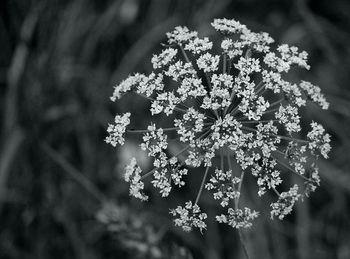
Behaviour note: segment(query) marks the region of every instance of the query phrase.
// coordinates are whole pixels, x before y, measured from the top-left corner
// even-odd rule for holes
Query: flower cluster
[[[233,200],[239,197],[240,193],[236,191],[235,184],[238,184],[241,180],[237,177],[232,177],[232,171],[230,170],[226,172],[221,171],[223,170],[216,169],[215,171],[215,175],[211,177],[209,181],[204,187],[208,190],[214,190],[216,191],[212,194],[215,200],[221,200],[220,206],[225,207],[229,205],[230,200]]]
[[[137,164],[136,158],[132,158],[130,162],[130,164],[125,167],[125,175],[124,177],[126,182],[130,182],[130,195],[131,195],[144,201],[148,200],[148,196],[143,193],[144,185],[144,184],[141,180],[141,174],[142,170],[141,169]]]
[[[207,215],[206,213],[202,213],[200,208],[197,204],[193,204],[191,203],[193,202],[190,201],[186,202],[184,207],[180,206],[179,206],[175,209],[170,210],[170,213],[174,216],[178,216],[180,217],[174,220],[176,226],[180,226],[183,230],[187,232],[192,230],[193,227],[199,228],[200,232],[201,231],[206,228],[206,224],[203,220],[207,219]]]
[[[272,209],[271,212],[271,219],[275,216],[279,218],[280,219],[282,219],[291,212],[293,207],[295,203],[301,196],[302,195],[298,193],[298,185],[294,185],[289,191],[285,192],[283,192],[280,194],[277,202],[271,204]]]
[[[111,100],[116,101],[126,94],[136,94],[150,101],[150,114],[168,118],[162,122],[171,122],[168,127],[159,127],[153,122],[141,130],[128,129],[131,114],[127,113],[115,116],[115,124],[109,126],[106,141],[114,146],[125,143],[125,135],[143,133],[141,147],[153,161],[153,168],[144,174],[134,158],[126,168],[125,180],[130,183],[130,195],[147,201],[142,180],[152,176],[151,182],[163,197],[167,197],[175,187],[181,187],[187,184],[193,186],[197,184],[186,181],[186,176],[194,167],[201,171],[201,180],[195,200],[171,210],[176,225],[187,231],[197,228],[201,231],[207,227],[205,221],[207,214],[198,206],[203,191],[211,191],[213,198],[228,212],[216,216],[216,222],[225,223],[234,228],[244,228],[252,226],[252,221],[260,214],[251,208],[241,207],[240,198],[246,177],[254,177],[257,183],[257,194],[261,197],[270,192],[278,197],[271,205],[271,218],[276,217],[282,219],[291,212],[295,202],[309,196],[321,182],[318,173],[317,161],[320,157],[327,158],[330,150],[330,137],[319,123],[311,122],[310,129],[304,127],[305,123],[299,109],[313,103],[326,110],[329,105],[319,87],[305,81],[298,83],[288,82],[285,76],[292,67],[310,68],[307,62],[307,53],[293,46],[286,45],[274,46],[274,41],[266,32],[255,33],[237,21],[225,19],[215,19],[212,24],[213,28],[223,36],[220,53],[214,53],[213,43],[206,37],[201,39],[196,31],[191,31],[186,27],[177,27],[171,32],[167,33],[168,41],[163,50],[151,59],[154,71],[148,75],[136,73],[115,86]],[[304,179],[304,186],[294,185],[287,191],[283,191],[283,187],[296,180],[289,175]],[[169,145],[169,131],[173,142],[177,141],[181,149],[178,153],[173,153]]]
[[[249,208],[245,207],[244,210],[240,209],[235,209],[229,208],[228,210],[228,214],[226,215],[223,214],[219,216],[216,216],[216,220],[220,223],[226,223],[232,227],[237,229],[242,228],[248,228],[252,226],[252,222],[251,221],[258,217],[258,212],[253,210],[253,211]]]
[[[115,124],[109,124],[107,131],[109,134],[105,141],[115,147],[119,144],[122,145],[124,144],[124,134],[126,130],[126,128],[130,123],[130,116],[131,114],[129,112],[122,115],[123,116],[117,115],[115,118]]]

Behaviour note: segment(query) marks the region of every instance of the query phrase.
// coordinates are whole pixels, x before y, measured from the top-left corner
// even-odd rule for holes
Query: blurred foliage
[[[104,143],[105,131],[114,114],[129,108],[140,117],[135,126],[143,126],[147,104],[135,98],[128,98],[117,105],[109,101],[113,85],[132,72],[149,72],[152,53],[158,51],[167,31],[177,25],[186,25],[204,35],[211,34],[210,23],[214,17],[236,18],[253,30],[269,32],[277,41],[296,45],[310,54],[311,72],[298,74],[304,78],[320,85],[331,104],[330,111],[320,113],[317,109],[305,111],[305,117],[323,123],[332,135],[333,148],[330,160],[321,163],[322,186],[309,200],[299,204],[297,210],[283,222],[268,220],[267,208],[252,194],[252,201],[263,213],[253,228],[245,232],[245,239],[252,258],[350,258],[350,174],[350,91],[349,87],[350,77],[350,2],[345,0],[295,0],[232,0],[187,1],[163,0],[106,0],[102,1],[84,0],[31,0],[2,0],[0,4],[0,103],[1,107],[0,156],[0,258],[211,258],[243,258],[236,231],[209,221],[208,232],[186,234],[173,227],[168,212],[169,206],[174,206],[177,199],[184,199],[191,190],[185,188],[177,197],[164,200],[155,195],[148,204],[129,199],[127,186],[122,179],[122,168],[126,158],[137,153],[133,146],[115,150]],[[216,210],[208,198],[209,215]]]

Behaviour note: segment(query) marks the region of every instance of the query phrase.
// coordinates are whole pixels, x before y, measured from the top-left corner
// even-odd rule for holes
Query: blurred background
[[[230,228],[208,221],[208,230],[202,235],[196,231],[187,234],[174,227],[168,209],[193,196],[188,188],[165,200],[151,193],[152,200],[145,204],[128,197],[128,185],[122,180],[122,168],[130,156],[137,156],[146,164],[138,150],[137,142],[116,149],[105,143],[106,129],[116,113],[131,110],[140,126],[144,124],[146,104],[132,97],[114,104],[109,100],[115,84],[133,72],[151,72],[151,54],[160,51],[160,43],[165,41],[165,33],[180,24],[199,31],[200,36],[216,37],[210,25],[213,18],[234,18],[245,24],[253,31],[267,31],[277,42],[295,45],[309,53],[311,71],[290,75],[295,81],[302,78],[319,85],[330,103],[328,112],[311,108],[302,116],[322,123],[332,136],[332,150],[328,161],[320,161],[321,187],[306,201],[298,204],[296,210],[282,222],[269,220],[268,207],[263,203],[259,209],[262,215],[251,229],[243,232],[251,258],[294,258],[307,259],[350,258],[350,50],[350,0],[295,0],[219,0],[198,1],[174,0],[50,0],[1,0],[0,6],[0,258],[75,258],[79,259],[140,258],[243,258],[237,232]],[[210,216],[217,211],[211,200],[204,201]]]

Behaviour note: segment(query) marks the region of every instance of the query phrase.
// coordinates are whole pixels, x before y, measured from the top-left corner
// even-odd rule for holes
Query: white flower
[[[200,207],[196,204],[193,205],[191,201],[187,201],[189,202],[186,202],[184,207],[180,206],[179,206],[175,209],[173,209],[169,212],[174,216],[179,216],[178,218],[174,219],[174,222],[176,226],[180,226],[183,230],[187,232],[192,230],[193,227],[200,228],[198,229],[202,232],[207,227],[206,223],[204,221],[207,217],[207,213],[202,213]]]
[[[185,114],[183,115],[182,119],[175,119],[174,123],[175,127],[179,127],[178,128],[177,132],[180,137],[180,141],[185,143],[189,143],[193,148],[196,144],[195,140],[198,133],[202,132],[204,125],[204,120],[206,119],[205,115],[192,108],[189,108]]]
[[[269,67],[278,71],[279,72],[287,72],[290,70],[291,66],[295,64],[306,69],[309,69],[309,65],[307,63],[307,53],[303,51],[303,52],[299,53],[298,48],[294,46],[290,47],[286,44],[282,44],[284,45],[280,45],[277,49],[279,52],[281,57],[279,57],[274,53],[271,52],[267,53],[264,59],[265,64],[269,66]]]
[[[308,180],[304,182],[305,188],[305,196],[308,197],[309,197],[310,193],[315,191],[316,189],[320,184],[319,170],[317,166],[313,163],[311,166],[310,171],[310,176],[309,180]]]
[[[258,195],[261,196],[265,194],[268,189],[274,188],[280,184],[282,183],[282,179],[280,177],[280,171],[275,169],[275,168],[277,164],[276,160],[272,158],[263,158],[261,161],[254,163],[252,170],[252,174],[258,178],[257,181],[258,186],[259,190],[258,191]]]
[[[107,131],[109,135],[110,136],[106,137],[105,142],[110,144],[115,147],[119,144],[123,145],[125,140],[124,137],[124,133],[126,132],[126,128],[130,123],[130,119],[129,119],[131,115],[128,111],[127,113],[125,113],[121,116],[119,115],[115,116],[115,124],[109,124]]]
[[[237,21],[232,19],[227,19],[223,18],[225,19],[214,19],[214,20],[211,24],[216,30],[224,34],[228,34],[228,35],[232,34],[241,33],[247,30],[246,26],[244,25],[243,25]]]
[[[210,40],[206,37],[202,39],[196,38],[195,38],[191,40],[185,45],[184,49],[187,50],[191,51],[194,54],[198,54],[196,55],[209,51],[211,48],[212,50],[213,43],[209,41]]]
[[[197,61],[197,66],[198,64],[199,69],[201,69],[205,72],[213,72],[217,70],[218,68],[219,61],[220,57],[218,55],[214,55],[214,56],[208,53],[207,53],[200,56]]]
[[[114,91],[112,96],[111,99],[112,101],[116,101],[116,100],[121,98],[122,94],[134,90],[134,89],[138,84],[139,82],[143,80],[146,76],[142,74],[136,73],[135,75],[131,76],[130,76],[119,84],[114,87]]]
[[[156,98],[152,103],[150,111],[151,111],[152,115],[157,114],[158,114],[164,111],[165,114],[168,115],[172,114],[177,104],[180,103],[180,98],[176,97],[173,92],[162,92],[164,93],[159,93]]]
[[[148,196],[146,195],[142,192],[144,188],[144,184],[141,180],[141,174],[142,170],[138,165],[137,167],[137,162],[135,158],[132,158],[129,165],[126,166],[125,171],[125,177],[124,177],[126,182],[130,182],[130,195],[135,197],[144,201],[148,200]]]
[[[186,100],[189,97],[195,97],[193,98],[204,96],[208,93],[207,92],[203,84],[201,79],[194,77],[186,77],[181,81],[181,85],[180,86],[177,90],[177,92],[181,98],[182,100]]]
[[[154,92],[155,91],[162,91],[164,87],[163,79],[163,75],[161,74],[156,74],[152,72],[148,77],[145,76],[140,79],[137,86],[136,87],[136,92],[140,94],[142,94],[148,97],[150,97]]]
[[[240,228],[250,228],[252,225],[251,221],[258,217],[259,213],[256,211],[252,210],[249,208],[245,207],[244,210],[240,209],[234,209],[230,208],[228,209],[228,213],[227,215],[223,214],[216,216],[216,220],[220,223],[226,223],[233,228],[239,229]]]
[[[291,133],[292,132],[298,132],[301,130],[300,123],[300,117],[298,114],[298,109],[295,107],[290,106],[292,105],[287,105],[286,107],[280,106],[279,110],[275,115],[276,119],[278,119],[281,124],[285,126],[286,130]]]
[[[231,170],[224,172],[222,170],[216,169],[215,171],[215,175],[212,176],[209,181],[205,186],[206,190],[214,190],[213,195],[215,200],[221,200],[220,205],[223,207],[229,206],[228,205],[230,201],[239,197],[239,192],[235,189],[239,186],[234,186],[240,182],[240,179],[236,177],[233,177],[232,172]]]
[[[169,180],[167,176],[168,172],[168,169],[166,168],[162,168],[159,170],[155,170],[154,175],[153,173],[154,179],[153,181],[152,179],[152,183],[154,187],[159,189],[162,196],[162,197],[166,197],[169,195],[172,188],[171,186],[171,182]]]
[[[283,192],[280,194],[277,202],[271,204],[272,209],[271,212],[271,220],[275,216],[282,220],[286,215],[290,214],[295,203],[301,196],[302,195],[298,193],[298,189],[299,189],[298,185],[294,185],[289,191],[285,192]]]
[[[222,48],[224,53],[227,54],[230,59],[232,59],[243,54],[243,48],[245,47],[242,43],[238,41],[234,42],[233,41],[232,39],[224,39],[221,44],[221,48]]]
[[[196,75],[196,73],[194,69],[193,68],[191,63],[184,63],[181,61],[177,61],[176,63],[169,66],[168,70],[164,72],[165,75],[172,78],[175,81],[181,80],[188,77],[192,77]]]
[[[276,49],[280,52],[281,56],[281,59],[289,64],[296,64],[307,69],[311,68],[308,66],[307,61],[308,54],[304,51],[300,52],[299,54],[298,49],[298,48],[294,46],[289,47],[287,44],[282,44]]]
[[[234,146],[236,147],[240,145],[241,135],[243,135],[243,133],[241,129],[242,125],[241,123],[234,119],[234,117],[228,114],[223,119],[219,118],[211,127],[212,133],[211,138],[213,142],[213,148],[218,149],[221,147],[227,146],[232,147],[230,146]]]
[[[156,129],[156,127],[153,123],[147,127],[148,132],[143,136],[143,141],[145,141],[141,144],[141,148],[144,150],[148,150],[149,151],[148,155],[153,157],[163,152],[163,150],[166,150],[168,145],[167,140],[167,135],[165,135],[163,130],[162,128]]]
[[[174,59],[177,54],[177,49],[169,48],[164,50],[158,55],[153,55],[151,62],[152,62],[153,66],[154,69],[163,68],[169,65]]]
[[[324,96],[321,92],[321,89],[318,87],[314,85],[309,82],[305,81],[301,81],[300,86],[301,89],[304,90],[308,98],[309,98],[314,102],[318,104],[322,109],[328,109],[329,105]]]
[[[171,44],[178,44],[183,45],[181,44],[186,43],[192,39],[197,37],[198,33],[194,31],[188,31],[190,30],[186,27],[176,26],[173,32],[167,33],[166,34],[168,38],[168,43]]]
[[[185,181],[182,179],[184,175],[187,175],[188,171],[187,169],[175,169],[171,175],[173,181],[175,185],[178,185],[176,186],[181,187],[185,185]]]
[[[307,135],[307,136],[310,141],[309,145],[309,149],[314,153],[315,151],[319,151],[324,158],[328,158],[328,154],[331,148],[330,144],[330,135],[326,133],[322,125],[319,124],[315,122],[312,122],[311,125],[312,129]]]
[[[259,72],[261,71],[259,59],[252,58],[248,58],[240,57],[240,58],[235,66],[243,75],[248,75],[254,72]]]
[[[299,113],[299,108],[314,103],[326,110],[329,105],[319,87],[303,80],[298,84],[287,81],[285,74],[293,67],[309,68],[307,61],[307,53],[285,44],[275,47],[269,34],[252,32],[245,26],[234,20],[222,19],[215,19],[212,24],[215,30],[224,35],[220,48],[215,48],[209,38],[198,38],[198,33],[185,27],[177,27],[171,32],[167,34],[169,46],[152,58],[153,68],[157,70],[148,75],[136,74],[130,76],[115,87],[111,98],[114,102],[126,94],[136,94],[150,101],[149,113],[155,119],[160,120],[159,126],[154,123],[142,130],[127,130],[130,120],[130,113],[115,116],[115,125],[109,125],[106,141],[114,146],[123,145],[125,132],[143,133],[141,147],[153,161],[153,169],[141,176],[141,168],[136,165],[136,160],[132,160],[126,171],[125,179],[130,183],[130,194],[145,201],[148,197],[142,193],[144,185],[141,179],[152,176],[151,183],[163,197],[168,197],[174,189],[186,185],[191,189],[199,189],[194,203],[188,201],[184,207],[180,206],[170,212],[176,217],[174,223],[187,232],[197,227],[201,231],[207,228],[205,221],[207,216],[198,205],[203,191],[210,191],[221,207],[228,208],[227,213],[216,216],[218,222],[227,224],[235,228],[250,227],[259,213],[246,207],[240,208],[240,197],[245,187],[244,177],[249,173],[257,179],[257,195],[263,199],[266,192],[278,193],[278,201],[271,204],[271,217],[282,219],[291,212],[295,202],[306,197],[318,187],[320,182],[317,164],[320,155],[327,159],[330,148],[330,137],[321,124],[312,121],[310,132],[303,138],[305,121]],[[299,186],[295,185],[287,191],[279,193],[277,189],[286,188],[288,173],[303,179],[304,189],[299,193]],[[184,177],[192,172],[192,167],[201,167],[205,169],[196,177]],[[199,177],[198,181],[190,182]]]
[[[261,149],[263,157],[270,157],[271,152],[277,150],[277,146],[280,142],[280,138],[277,136],[278,130],[278,129],[274,124],[273,126],[273,121],[271,121],[265,124],[259,123],[257,126],[257,130],[253,138],[251,143],[247,144],[251,147],[258,147]]]
[[[233,87],[233,80],[232,76],[224,74],[213,74],[211,78],[211,88],[212,88],[209,94],[209,96],[204,97],[203,103],[201,107],[205,109],[209,109],[216,110],[220,108],[224,108],[229,106],[231,103],[231,95],[230,91]]]
[[[270,50],[270,46],[269,45],[275,41],[270,37],[268,33],[264,32],[259,33],[255,33],[248,30],[244,30],[240,38],[242,42],[242,45],[245,45],[258,52],[262,52],[266,53]]]

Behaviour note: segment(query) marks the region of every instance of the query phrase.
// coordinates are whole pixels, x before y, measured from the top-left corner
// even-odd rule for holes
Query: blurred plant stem
[[[24,132],[20,129],[20,125],[18,125],[18,107],[19,89],[21,81],[23,78],[29,52],[27,44],[32,38],[38,21],[38,8],[33,8],[32,10],[23,21],[20,33],[20,40],[15,49],[10,66],[7,73],[7,90],[5,98],[5,104],[3,118],[4,121],[2,133],[2,140],[3,146],[0,155],[0,213],[1,215],[2,201],[4,200],[7,178],[8,178],[12,163],[24,138]]]
[[[91,181],[75,168],[58,152],[53,149],[45,143],[41,143],[41,147],[46,154],[66,172],[79,184],[97,200],[102,204],[104,204],[108,202],[108,200],[105,196]]]
[[[334,50],[334,48],[331,43],[327,36],[324,32],[322,27],[319,23],[318,19],[317,18],[309,8],[308,5],[308,0],[297,0],[295,3],[297,4],[297,8],[299,12],[301,17],[304,21],[306,25],[309,29],[312,35],[315,39],[315,44],[317,44],[320,48],[324,50],[324,52],[327,56],[331,62],[335,63],[335,64],[339,62],[338,56]]]

